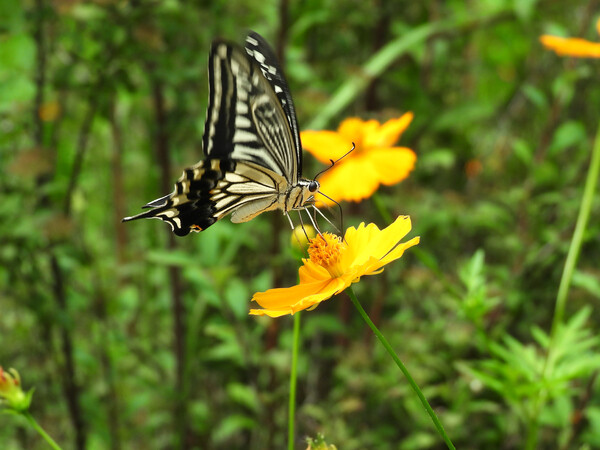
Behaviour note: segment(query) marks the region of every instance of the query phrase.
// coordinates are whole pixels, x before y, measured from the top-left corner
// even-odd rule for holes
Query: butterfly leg
[[[331,222],[315,205],[312,205],[313,209],[328,223],[339,233],[341,234],[341,233],[340,229]]]
[[[285,210],[284,214],[287,218],[290,224],[292,230],[294,230],[294,225],[292,220],[287,210],[286,212]]]
[[[303,207],[304,211],[306,211],[307,214],[312,224],[319,235],[320,236],[325,240],[316,222],[313,218],[309,211],[306,207]]]
[[[304,223],[301,215],[301,211],[298,211],[298,214],[300,223],[303,233],[304,233],[307,240],[308,241],[310,241],[310,239],[305,229]]]

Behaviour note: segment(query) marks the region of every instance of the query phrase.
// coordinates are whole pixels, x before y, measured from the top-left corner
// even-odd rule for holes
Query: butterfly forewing
[[[206,155],[211,158],[226,158],[253,162],[269,169],[285,177],[290,184],[296,184],[298,176],[298,169],[294,138],[285,112],[273,88],[260,69],[239,47],[218,40],[212,47],[209,62],[209,83],[210,97],[203,142]]]
[[[285,113],[292,135],[294,143],[293,156],[296,160],[297,172],[296,177],[301,178],[302,168],[302,150],[299,131],[293,100],[282,70],[274,53],[267,42],[258,33],[252,32],[246,37],[245,47],[246,51],[250,56],[259,66],[264,76],[270,83]],[[287,152],[291,153],[292,149],[288,149]]]

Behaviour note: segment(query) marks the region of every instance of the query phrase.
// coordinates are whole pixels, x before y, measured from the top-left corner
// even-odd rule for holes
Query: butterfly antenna
[[[356,143],[352,142],[352,148],[342,156],[336,160],[330,159],[330,166],[317,173],[313,180],[316,181],[318,177],[330,169],[337,163],[344,158],[353,151],[355,150],[355,144]]]

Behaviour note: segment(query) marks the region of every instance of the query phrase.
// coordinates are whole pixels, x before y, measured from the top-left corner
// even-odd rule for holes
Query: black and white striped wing
[[[170,194],[153,201],[143,207],[151,209],[132,217],[126,217],[124,221],[146,218],[157,218],[169,223],[174,233],[179,236],[185,236],[191,231],[202,231],[230,213],[232,222],[236,223],[248,221],[260,213],[280,207],[279,203],[281,186],[287,184],[286,180],[280,175],[255,163],[229,160],[208,159],[199,162],[194,166],[186,169],[175,185],[175,190]]]
[[[255,32],[251,32],[246,38],[245,49],[252,59],[257,62],[264,76],[269,82],[285,113],[292,135],[297,168],[297,178],[300,178],[302,174],[302,150],[299,127],[297,121],[294,105],[290,91],[283,72],[273,51],[269,45],[262,36]]]
[[[301,164],[297,126],[292,103],[287,87],[270,49],[262,38],[259,42],[252,33],[247,39],[247,47],[246,52],[238,46],[221,41],[213,42],[209,59],[209,85],[210,95],[203,139],[204,150],[208,158],[228,159],[252,162],[283,176],[290,185],[296,185],[301,171]],[[248,50],[249,40],[258,43],[250,54]],[[264,73],[278,73],[269,80]]]
[[[150,210],[122,220],[126,221],[144,218],[157,218],[167,222],[175,234],[183,236],[192,231],[204,230],[230,213],[232,222],[244,222],[265,211],[281,208],[285,210],[289,195],[289,188],[297,186],[301,171],[301,146],[293,104],[287,85],[274,55],[265,40],[254,32],[247,37],[245,49],[222,41],[216,41],[212,44],[209,60],[209,86],[210,94],[203,140],[206,159],[185,170],[172,193],[144,205]]]

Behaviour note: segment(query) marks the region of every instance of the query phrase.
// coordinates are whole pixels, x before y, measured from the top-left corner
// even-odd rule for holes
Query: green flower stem
[[[554,343],[558,329],[563,322],[565,313],[567,299],[574,272],[592,207],[598,179],[600,175],[600,124],[599,124],[592,152],[591,162],[589,167],[577,220],[560,281],[555,307],[548,349],[541,375],[541,386],[545,386],[549,367],[549,361],[554,350]],[[525,449],[530,450],[537,448],[539,429],[539,414],[546,402],[547,394],[546,389],[541,389],[536,398],[529,422]]]
[[[46,441],[54,450],[61,450],[61,448],[46,432],[37,422],[31,415],[28,411],[24,411],[26,412],[21,412],[21,415],[25,417],[30,424]]]
[[[358,300],[351,287],[347,288],[350,298],[362,317],[372,330],[400,369],[420,400],[433,422],[438,432],[445,442],[448,448],[455,450],[455,448],[445,431],[441,423],[433,410],[422,392],[412,377],[407,369],[396,354],[387,340],[373,323],[364,310]]]
[[[600,174],[600,124],[597,131],[591,161],[588,172],[575,229],[571,242],[559,286],[552,325],[551,336],[555,334],[559,325],[563,322],[568,292],[571,284],[573,274],[582,244],[585,230],[586,229],[592,207],[598,178]]]
[[[297,371],[297,363],[299,350],[300,334],[300,312],[294,314],[293,342],[292,359],[291,363],[290,384],[289,408],[288,411],[288,450],[294,450],[294,440],[295,432],[294,428],[295,422],[296,393]]]

